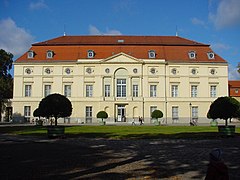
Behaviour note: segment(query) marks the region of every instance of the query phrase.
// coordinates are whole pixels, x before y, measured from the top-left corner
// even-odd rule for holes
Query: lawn
[[[77,137],[100,138],[123,139],[129,139],[154,138],[188,138],[192,139],[192,138],[196,139],[211,138],[218,138],[219,136],[217,127],[199,126],[87,126],[66,126],[65,131],[66,137]],[[46,136],[47,130],[45,126],[41,127],[37,126],[23,126],[1,127],[0,125],[0,134],[5,133],[21,135],[42,136]],[[236,133],[239,137],[240,133],[240,128],[236,128]]]

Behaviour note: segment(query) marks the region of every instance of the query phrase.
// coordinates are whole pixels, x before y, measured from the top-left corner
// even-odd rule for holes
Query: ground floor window
[[[86,119],[86,123],[92,123],[92,106],[86,106],[85,115]]]
[[[173,106],[172,109],[172,118],[173,122],[178,121],[179,117],[179,110],[178,106]]]
[[[28,122],[29,120],[30,122],[31,110],[31,106],[24,106],[24,116]]]

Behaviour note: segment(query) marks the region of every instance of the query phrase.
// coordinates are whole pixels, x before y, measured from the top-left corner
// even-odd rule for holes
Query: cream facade
[[[42,98],[52,93],[59,93],[68,97],[72,103],[73,107],[73,111],[71,116],[67,121],[61,118],[59,122],[82,123],[97,123],[96,114],[101,110],[107,111],[109,117],[106,121],[107,123],[115,123],[122,122],[131,123],[134,118],[137,122],[139,117],[143,117],[145,123],[153,123],[151,112],[156,109],[163,111],[163,117],[160,122],[169,124],[176,123],[188,123],[194,119],[199,123],[210,123],[206,116],[210,105],[218,96],[228,96],[228,66],[226,62],[212,62],[174,61],[157,57],[141,58],[137,57],[126,51],[124,52],[112,53],[112,55],[104,58],[81,58],[51,61],[43,61],[37,60],[27,61],[27,55],[21,58],[25,60],[17,60],[14,64],[14,85],[13,114],[19,114],[29,119],[33,119],[33,112],[37,107]]]

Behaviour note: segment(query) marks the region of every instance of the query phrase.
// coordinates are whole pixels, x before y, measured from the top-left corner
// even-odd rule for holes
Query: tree
[[[235,98],[224,96],[226,97],[220,97],[215,100],[210,106],[210,108],[207,114],[207,117],[210,119],[217,119],[217,118],[225,120],[225,126],[228,126],[228,119],[234,118],[238,118],[240,109],[240,105],[239,100],[238,102]]]
[[[49,118],[50,117],[54,117],[55,121],[55,126],[57,126],[57,119],[61,117],[63,118],[65,117],[69,117],[72,113],[72,105],[69,99],[62,95],[57,93],[55,94],[51,94],[41,100],[40,104],[39,102],[40,115],[43,117]]]
[[[12,67],[13,60],[13,56],[11,53],[7,53],[5,50],[1,49],[0,50],[0,122],[2,118],[1,116],[3,103],[4,103],[4,100],[12,98],[13,86],[13,82],[12,75],[11,77],[10,71]]]
[[[102,119],[102,123],[104,118],[105,119],[108,118],[108,114],[104,111],[99,111],[97,114],[97,118],[101,118]]]
[[[151,115],[151,117],[155,119],[162,118],[163,116],[163,114],[161,110],[154,110]]]

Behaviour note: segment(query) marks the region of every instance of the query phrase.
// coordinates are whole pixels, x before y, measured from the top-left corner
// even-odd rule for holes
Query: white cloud
[[[206,28],[207,27],[205,22],[195,17],[193,18],[191,18],[191,20],[192,24],[197,25],[198,25],[202,26]]]
[[[102,32],[94,26],[92,25],[90,25],[89,28],[89,34],[92,35],[122,35],[122,33],[120,31],[112,29],[109,29],[107,28],[106,32]]]
[[[23,54],[31,45],[33,43],[34,37],[30,34],[23,28],[18,27],[15,23],[11,18],[6,19],[0,20],[0,30],[1,28],[0,35],[0,49],[3,49],[8,52],[12,53],[15,57]]]
[[[228,72],[229,80],[240,80],[240,73],[238,72],[238,68],[233,66],[234,65],[229,64],[228,68]]]
[[[216,28],[218,28],[218,29],[232,26],[239,25],[240,23],[240,1],[238,0],[221,0],[219,4],[217,6],[216,12],[209,12],[209,20],[213,22]],[[212,2],[210,1],[209,1],[210,3]]]
[[[30,10],[33,10],[44,9],[48,7],[45,3],[44,0],[40,0],[37,2],[31,2],[29,6]]]
[[[211,47],[214,51],[218,51],[229,50],[230,48],[230,46],[222,43],[212,43]]]

